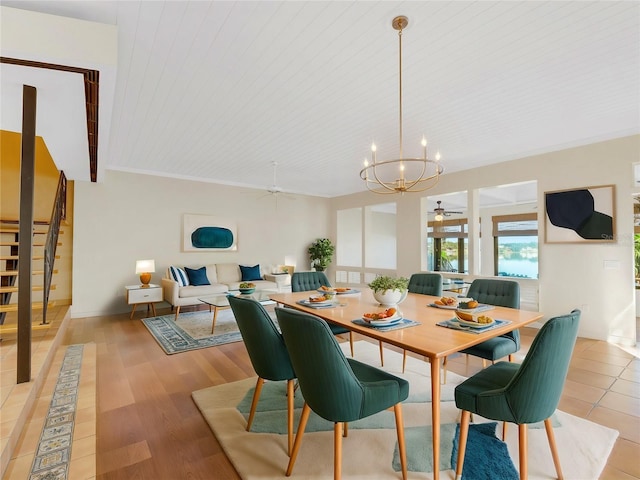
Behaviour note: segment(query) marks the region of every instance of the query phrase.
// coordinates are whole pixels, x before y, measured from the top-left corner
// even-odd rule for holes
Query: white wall
[[[640,135],[623,138],[521,159],[490,166],[444,175],[436,187],[421,194],[408,194],[392,198],[397,202],[397,242],[398,275],[408,276],[419,270],[423,262],[423,228],[427,215],[420,205],[422,197],[533,180],[538,180],[538,210],[541,214],[539,228],[539,308],[546,318],[565,313],[574,308],[581,308],[583,312],[580,327],[580,336],[635,345],[636,335],[633,241],[633,215],[632,194],[638,192],[633,175],[633,162],[640,162]],[[544,192],[606,184],[616,184],[616,213],[615,228],[617,241],[613,243],[564,244],[544,244]],[[367,191],[357,194],[333,198],[330,203],[333,211],[390,201]],[[333,233],[336,228],[334,212],[331,217]]]
[[[123,312],[131,309],[126,305],[124,285],[138,284],[139,279],[135,273],[135,260],[140,259],[154,259],[157,266],[151,283],[158,283],[169,265],[201,266],[207,264],[227,262],[264,266],[285,264],[285,256],[293,256],[296,260],[296,270],[309,270],[308,247],[316,238],[327,237],[329,226],[329,200],[317,197],[281,195],[277,200],[264,191],[137,174],[108,171],[104,183],[75,182],[74,213],[73,280],[72,317],[82,317]],[[182,218],[185,213],[217,216],[236,221],[239,245],[237,252],[182,252]]]

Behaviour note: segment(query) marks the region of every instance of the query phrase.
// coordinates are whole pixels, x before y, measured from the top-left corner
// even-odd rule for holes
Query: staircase
[[[18,222],[12,219],[0,219],[0,332],[15,331],[16,325],[5,324],[8,312],[17,312],[18,306],[16,301],[18,289],[17,282],[18,275],[19,247],[21,243]],[[33,310],[46,310],[45,305],[49,307],[56,303],[50,300],[45,303],[44,298],[48,296],[45,290],[45,269],[44,265],[45,257],[46,238],[49,231],[48,222],[34,222],[32,237],[26,241],[32,241],[33,252],[32,261],[32,296],[34,300],[31,306]],[[34,327],[48,324],[45,313],[41,321],[34,322]],[[50,290],[54,290],[56,285],[51,283]],[[57,274],[57,270],[53,269],[51,274]],[[60,242],[56,242],[56,246],[62,245]],[[55,260],[60,257],[54,255]],[[42,292],[41,297],[37,292]]]

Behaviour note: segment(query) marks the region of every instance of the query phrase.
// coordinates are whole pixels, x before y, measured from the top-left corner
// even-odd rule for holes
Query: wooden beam
[[[27,85],[23,85],[23,112],[21,158],[21,170],[19,242],[18,281],[18,328],[17,351],[17,384],[31,381],[31,332],[32,312],[31,308],[32,286],[32,238],[34,215],[35,154],[37,92],[35,88]]]

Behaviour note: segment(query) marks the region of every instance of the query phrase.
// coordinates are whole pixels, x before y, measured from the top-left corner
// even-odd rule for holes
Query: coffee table
[[[230,307],[227,297],[230,295],[245,298],[251,298],[259,302],[263,305],[275,304],[276,302],[270,300],[269,296],[275,293],[278,293],[278,290],[270,289],[265,289],[261,290],[257,290],[250,294],[242,294],[237,290],[204,297],[199,297],[198,300],[208,305],[210,313],[213,310],[212,328],[211,332],[214,332],[218,311],[222,309],[229,309]]]

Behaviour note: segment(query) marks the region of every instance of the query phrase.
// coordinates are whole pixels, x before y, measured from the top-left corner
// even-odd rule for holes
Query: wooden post
[[[37,91],[35,87],[23,85],[23,111],[21,157],[20,202],[18,277],[18,330],[17,353],[17,384],[31,381],[31,340],[32,318],[32,243],[34,212],[35,141],[36,127],[36,109]]]

